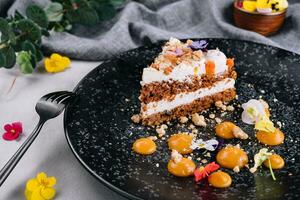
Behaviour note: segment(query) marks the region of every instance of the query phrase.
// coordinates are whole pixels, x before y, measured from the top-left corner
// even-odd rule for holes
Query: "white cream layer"
[[[213,50],[207,50],[209,51],[203,53],[204,56],[199,60],[197,61],[192,61],[192,63],[188,63],[184,62],[176,66],[170,74],[166,75],[162,70],[158,70],[154,68],[150,67],[144,68],[143,71],[142,79],[141,84],[142,86],[149,83],[158,81],[158,82],[171,80],[184,81],[188,79],[188,77],[193,76],[200,76],[206,73],[205,66],[205,62],[209,60],[214,61],[215,65],[215,73],[217,74],[221,74],[228,70],[228,66],[226,65],[226,61],[227,59],[224,53],[220,51],[217,49]]]
[[[206,88],[202,88],[198,90],[193,92],[177,94],[173,100],[171,101],[163,100],[155,102],[151,102],[147,104],[147,108],[146,112],[142,112],[142,116],[146,116],[154,114],[165,111],[171,110],[179,106],[185,105],[190,103],[194,101],[195,100],[202,98],[206,96],[210,96],[228,89],[234,88],[235,80],[231,78],[226,78],[226,79],[216,82],[212,87]]]

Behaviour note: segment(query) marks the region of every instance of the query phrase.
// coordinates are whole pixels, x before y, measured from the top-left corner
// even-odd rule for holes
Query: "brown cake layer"
[[[189,104],[184,105],[173,109],[173,110],[165,112],[158,113],[148,116],[145,118],[142,117],[142,123],[145,125],[158,125],[166,121],[170,121],[170,120],[178,118],[178,117],[190,115],[204,110],[208,108],[217,101],[227,102],[232,100],[236,97],[236,93],[235,89],[228,89],[224,91],[211,96],[207,96],[200,99],[198,99]]]
[[[169,82],[165,81],[161,82],[154,82],[143,86],[140,92],[140,101],[146,104],[150,102],[152,102],[159,101],[163,99],[168,100],[173,100],[177,94],[187,92],[192,92],[197,90],[201,88],[211,87],[215,82],[222,80],[226,78],[231,78],[236,79],[237,77],[237,73],[233,70],[231,70],[221,76],[216,77],[212,77],[204,75],[205,76],[199,77],[194,77],[192,81],[190,82],[185,82],[175,81]]]

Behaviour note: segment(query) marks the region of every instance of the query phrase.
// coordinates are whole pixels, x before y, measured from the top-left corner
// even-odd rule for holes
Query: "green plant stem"
[[[276,180],[276,178],[273,172],[270,159],[268,158],[269,167],[271,175],[274,181]]]
[[[13,87],[15,84],[16,80],[18,76],[16,76],[13,80],[11,86],[10,85],[8,92],[7,90],[7,94],[9,94],[13,88]]]

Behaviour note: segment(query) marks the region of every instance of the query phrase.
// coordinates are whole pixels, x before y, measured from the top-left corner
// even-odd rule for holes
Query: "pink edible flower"
[[[22,123],[20,122],[15,122],[11,124],[7,124],[4,126],[4,130],[7,131],[2,135],[4,136],[2,136],[4,140],[8,140],[10,141],[18,139],[23,130],[22,129]]]

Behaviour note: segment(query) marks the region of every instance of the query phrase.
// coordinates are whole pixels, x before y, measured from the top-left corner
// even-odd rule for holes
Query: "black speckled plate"
[[[142,69],[153,61],[154,57],[160,52],[162,43],[136,49],[125,53],[109,61],[105,62],[91,72],[83,79],[75,90],[80,97],[78,101],[68,108],[65,113],[65,123],[66,137],[71,148],[78,160],[90,173],[107,186],[125,196],[134,199],[258,199],[300,199],[300,163],[299,159],[300,137],[300,98],[299,94],[300,80],[300,55],[273,47],[245,41],[218,39],[208,39],[210,48],[219,48],[229,57],[234,57],[238,74],[236,86],[239,97],[234,103],[236,105],[261,96],[270,104],[272,120],[283,124],[282,131],[286,134],[285,143],[281,146],[269,148],[284,157],[286,164],[282,170],[275,172],[277,180],[273,181],[267,168],[260,168],[257,173],[252,174],[246,169],[242,169],[240,173],[236,174],[229,170],[223,169],[231,175],[233,180],[232,187],[225,189],[218,189],[208,186],[207,181],[197,185],[192,178],[177,178],[168,173],[166,167],[170,154],[166,145],[166,141],[160,140],[156,142],[158,147],[156,153],[146,157],[133,153],[131,149],[132,143],[138,138],[156,134],[154,129],[131,123],[130,117],[139,111],[140,104],[138,99]],[[241,109],[237,108],[233,113],[229,113],[221,118],[225,120],[237,121],[237,124],[250,134],[250,139],[246,141],[231,140],[224,143],[239,144],[247,151],[250,161],[249,166],[253,165],[253,155],[264,146],[257,143],[252,126],[241,123]],[[205,139],[214,137],[213,128],[215,124],[212,120],[206,129],[199,127],[199,137]],[[175,133],[180,130],[188,130],[188,126],[181,128],[174,123],[169,128],[167,134]],[[193,158],[197,162],[196,157],[204,159],[203,152],[195,152]],[[210,158],[206,158],[209,162],[215,160],[215,153],[212,153]],[[212,109],[207,113],[216,112],[216,116],[220,115],[219,111]]]

